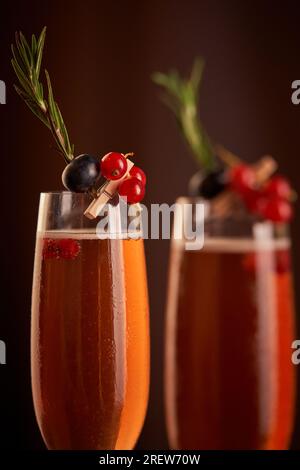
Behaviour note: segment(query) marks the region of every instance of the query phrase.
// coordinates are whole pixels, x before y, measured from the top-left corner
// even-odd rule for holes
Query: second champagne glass
[[[290,240],[287,226],[258,221],[248,214],[236,214],[224,218],[214,215],[213,206],[208,206],[203,250],[186,251],[184,241],[173,240],[171,250],[166,339],[165,390],[168,435],[171,447],[175,449],[288,449],[294,416],[295,382],[294,367],[291,360],[291,347],[294,337],[294,311],[292,278],[290,262]],[[200,200],[183,198],[178,201],[177,209],[183,204],[198,204]]]

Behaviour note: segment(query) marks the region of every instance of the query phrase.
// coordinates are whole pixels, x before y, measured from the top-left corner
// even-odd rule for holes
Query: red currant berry
[[[274,222],[288,222],[292,219],[293,215],[293,209],[290,203],[282,199],[274,197],[266,201],[266,203],[259,212],[265,218]]]
[[[43,241],[43,245],[42,254],[43,259],[52,259],[59,258],[59,252],[57,244],[55,240],[49,238],[45,238]]]
[[[248,210],[253,213],[261,213],[263,210],[266,204],[267,200],[265,196],[263,195],[261,191],[253,190],[249,190],[247,193],[243,194],[243,199]]]
[[[140,202],[143,198],[145,194],[145,187],[139,179],[135,177],[131,177],[123,181],[120,185],[118,189],[119,193],[119,195],[127,198],[127,202],[131,203],[135,203]]]
[[[238,193],[243,194],[248,191],[254,188],[255,182],[255,175],[254,171],[251,167],[241,164],[236,166],[231,169],[230,178],[230,184],[232,189]]]
[[[80,245],[78,241],[73,239],[52,239],[46,238],[44,240],[42,256],[43,256],[43,259],[61,259],[72,260],[76,258],[80,250]]]
[[[76,258],[80,250],[80,245],[78,241],[73,239],[61,239],[58,244],[60,252],[60,257],[64,259],[73,260]]]
[[[287,179],[281,176],[275,176],[268,181],[266,185],[263,189],[264,194],[270,197],[278,197],[282,199],[288,200],[290,198],[291,192],[291,188],[290,184]]]
[[[140,180],[145,187],[146,184],[146,176],[143,170],[140,168],[136,166],[133,166],[129,173],[130,175],[131,176],[136,178]]]
[[[101,170],[102,174],[106,179],[113,180],[117,180],[123,177],[127,170],[127,162],[125,156],[120,153],[114,152],[110,152],[103,157],[101,161]]]

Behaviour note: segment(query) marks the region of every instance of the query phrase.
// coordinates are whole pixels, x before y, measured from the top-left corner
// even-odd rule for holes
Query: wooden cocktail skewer
[[[219,216],[223,217],[237,211],[240,206],[240,200],[235,193],[227,190],[222,193],[221,195],[217,196],[213,202],[213,212]],[[272,175],[277,169],[277,163],[271,156],[267,155],[262,157],[259,161],[251,166],[255,174],[255,184],[257,188],[261,187]],[[215,145],[214,149],[220,160],[222,160],[229,169],[234,167],[243,163],[241,159],[236,155],[220,145]]]
[[[88,207],[85,211],[84,214],[87,218],[91,219],[95,219],[100,213],[102,209],[107,203],[116,193],[118,187],[123,180],[127,178],[130,171],[134,165],[132,161],[127,158],[127,171],[123,177],[117,180],[111,180],[106,182],[100,189],[97,193],[97,196]],[[127,157],[127,155],[134,155],[132,154],[128,154],[124,156]]]
[[[251,167],[254,169],[255,174],[255,178],[257,187],[259,187],[265,183],[275,172],[277,170],[278,166],[277,162],[271,156],[267,155],[265,156],[264,156],[255,164]]]
[[[277,170],[278,166],[276,161],[269,155],[265,155],[256,163],[252,165],[252,167],[255,173],[255,181],[258,188],[265,183],[272,175]],[[223,147],[222,145],[215,145],[215,150],[220,159],[230,168],[231,168],[242,163],[241,159],[236,155]]]
[[[278,167],[277,162],[269,155],[265,155],[256,163],[251,165],[255,175],[255,185],[256,189],[260,189],[270,178],[274,174]],[[229,190],[225,190],[224,192],[215,198],[213,202],[214,212],[222,216],[228,215],[236,210],[240,201],[237,197],[237,195]],[[243,164],[242,160],[236,155],[222,146],[218,144],[214,146],[215,152],[227,167],[229,169],[237,165]],[[292,188],[288,198],[290,202],[294,202],[297,198],[297,193]]]

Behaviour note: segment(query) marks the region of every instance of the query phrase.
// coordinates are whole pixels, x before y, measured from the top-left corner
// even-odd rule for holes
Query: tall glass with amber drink
[[[138,227],[130,233],[102,233],[96,228],[100,218],[91,221],[83,215],[90,201],[89,195],[69,192],[42,193],[40,202],[35,259],[32,304],[31,355],[32,373],[32,387],[36,417],[45,442],[49,449],[132,449],[140,433],[147,407],[149,380],[149,331],[147,285],[143,241]],[[111,206],[112,213],[119,217],[120,205]]]
[[[68,191],[41,194],[36,245],[32,300],[31,346],[32,389],[36,418],[48,449],[132,449],[139,435],[145,415],[148,396],[149,368],[149,343],[147,286],[142,236],[138,222],[130,226],[119,224],[121,217],[119,197],[126,199],[129,205],[139,203],[145,195],[146,175],[127,158],[134,153],[110,152],[102,157],[86,154],[76,155],[52,87],[49,73],[41,74],[46,32],[45,26],[39,36],[32,35],[29,41],[21,32],[16,32],[15,43],[12,47],[12,65],[18,80],[17,93],[51,133],[57,150],[66,163],[60,180]],[[110,215],[115,221],[108,230],[101,223],[105,206],[110,207]]]
[[[295,194],[288,179],[276,172],[279,166],[273,157],[266,155],[249,163],[217,143],[207,133],[199,116],[199,96],[204,64],[203,58],[196,58],[189,77],[183,77],[174,69],[167,73],[156,73],[153,79],[164,91],[165,102],[175,116],[183,136],[191,151],[199,168],[190,181],[188,191],[190,197],[178,200],[177,212],[184,215],[175,216],[174,233],[171,249],[165,347],[165,398],[168,434],[171,447],[175,449],[286,449],[289,444],[294,416],[295,382],[294,368],[291,360],[292,344],[295,336],[293,294],[288,226],[293,216],[292,202]],[[205,205],[204,228],[204,245],[193,250],[185,238],[176,239],[175,234],[181,231],[181,226],[197,222],[193,214],[188,221],[181,207],[189,203],[194,208],[201,203]]]
[[[293,291],[290,257],[290,241],[287,225],[258,220],[248,213],[235,213],[225,217],[214,214],[213,204],[206,208],[204,247],[200,250],[187,250],[184,240],[173,240],[171,250],[169,288],[167,310],[165,372],[165,398],[168,434],[171,447],[175,449],[288,449],[293,426],[295,397],[295,371],[291,359],[293,341],[295,337]],[[197,205],[201,200],[181,198],[178,207],[187,203]]]

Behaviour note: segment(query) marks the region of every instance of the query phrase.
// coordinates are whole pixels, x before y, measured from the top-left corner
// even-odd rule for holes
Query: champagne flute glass
[[[91,201],[88,195],[68,192],[41,193],[38,221],[32,301],[31,352],[32,388],[35,411],[39,427],[48,449],[133,449],[141,430],[147,408],[149,380],[149,338],[147,285],[143,241],[137,232],[133,238],[123,232],[121,238],[111,234],[105,239],[98,236],[96,225],[99,220],[91,221],[82,214]],[[117,204],[110,208],[117,216],[120,208]]]
[[[166,335],[165,380],[165,399],[168,435],[171,447],[176,449],[288,449],[293,424],[295,393],[295,373],[291,358],[294,335],[294,310],[292,277],[290,259],[290,239],[287,226],[266,221],[261,222],[244,213],[223,217],[217,216],[212,205],[206,207],[204,247],[200,250],[186,250],[184,240],[172,240],[171,250]],[[178,209],[183,204],[198,204],[200,200],[181,198],[178,202]],[[175,217],[175,224],[182,219]]]

